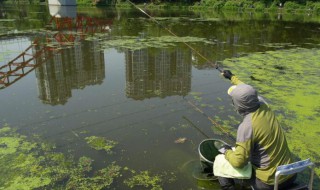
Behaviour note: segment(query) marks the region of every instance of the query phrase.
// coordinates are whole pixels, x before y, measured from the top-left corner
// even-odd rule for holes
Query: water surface
[[[204,185],[193,178],[192,173],[199,161],[198,144],[205,138],[219,138],[233,144],[232,138],[227,135],[234,135],[241,118],[233,110],[230,99],[225,93],[230,85],[208,61],[218,63],[223,67],[235,69],[237,59],[251,54],[296,49],[319,50],[319,24],[313,16],[303,15],[274,15],[251,13],[234,14],[228,13],[195,13],[184,11],[160,11],[149,12],[160,24],[155,23],[137,10],[119,10],[100,8],[65,7],[66,10],[57,10],[57,7],[38,6],[19,9],[12,7],[1,10],[0,23],[0,64],[5,66],[33,43],[37,42],[37,46],[27,51],[33,55],[45,48],[45,52],[34,58],[31,63],[40,63],[29,73],[1,90],[0,124],[17,128],[19,133],[29,136],[38,135],[44,140],[56,145],[56,151],[71,155],[76,159],[86,155],[94,160],[93,169],[97,170],[114,161],[122,167],[137,171],[148,171],[152,174],[166,176],[160,184],[163,189],[195,189],[200,188]],[[90,136],[97,136],[118,142],[112,154],[92,149],[84,139]],[[260,77],[251,73],[252,63],[247,62],[248,70],[242,68],[238,71],[244,81],[255,85],[260,88],[255,79]],[[118,189],[130,189],[123,182],[132,173],[123,171],[123,175],[112,183],[111,187]],[[298,151],[295,155],[301,159],[311,154]],[[273,104],[282,104],[269,95],[265,97]],[[315,153],[313,159],[319,165],[319,154]],[[182,143],[176,143],[179,138],[186,138]],[[301,149],[295,143],[291,149]],[[235,59],[232,64],[223,61]],[[217,184],[213,182],[208,187],[213,188]],[[168,30],[175,34],[176,38],[172,37]],[[289,144],[292,141],[288,130]],[[210,121],[208,117],[216,122],[218,126]],[[319,80],[319,73],[314,76]],[[270,77],[268,72],[262,73]],[[319,107],[319,101],[314,104]]]

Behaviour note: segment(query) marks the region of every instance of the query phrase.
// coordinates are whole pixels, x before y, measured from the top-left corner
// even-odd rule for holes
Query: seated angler
[[[225,157],[233,167],[242,168],[250,161],[253,167],[253,171],[251,179],[246,180],[245,182],[252,186],[255,190],[274,190],[274,184],[275,174],[277,166],[288,164],[293,162],[292,156],[288,146],[284,132],[281,128],[279,123],[276,118],[274,113],[263,99],[258,96],[257,92],[253,87],[242,82],[228,70],[224,70],[222,74],[225,78],[229,79],[234,86],[229,87],[228,93],[231,97],[236,111],[243,117],[243,122],[238,126],[235,150],[227,149],[220,150],[225,154]],[[235,179],[219,177],[218,179],[223,190],[231,190],[235,189]],[[296,175],[290,175],[280,177],[280,189],[286,188],[292,184],[296,177]]]

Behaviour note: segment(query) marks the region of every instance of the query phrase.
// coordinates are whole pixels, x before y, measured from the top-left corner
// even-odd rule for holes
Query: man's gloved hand
[[[224,153],[228,150],[231,150],[232,148],[228,145],[225,145],[221,146],[221,147],[218,151],[223,154],[226,154]]]
[[[226,78],[230,80],[231,80],[231,79],[233,75],[230,70],[224,70],[221,74]]]

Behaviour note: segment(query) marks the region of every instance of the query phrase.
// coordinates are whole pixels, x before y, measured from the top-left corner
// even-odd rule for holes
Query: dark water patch
[[[250,79],[254,81],[259,81],[259,82],[263,81],[251,75],[250,78]]]
[[[282,125],[280,126],[286,131],[284,132],[291,133],[289,132],[293,129],[292,126]]]
[[[284,66],[276,65],[273,67],[278,70],[285,70],[286,68]]]

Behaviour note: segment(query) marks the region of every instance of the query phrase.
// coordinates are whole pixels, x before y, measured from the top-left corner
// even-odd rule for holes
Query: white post
[[[48,0],[48,4],[51,5],[55,5],[70,6],[76,6],[76,0]]]

